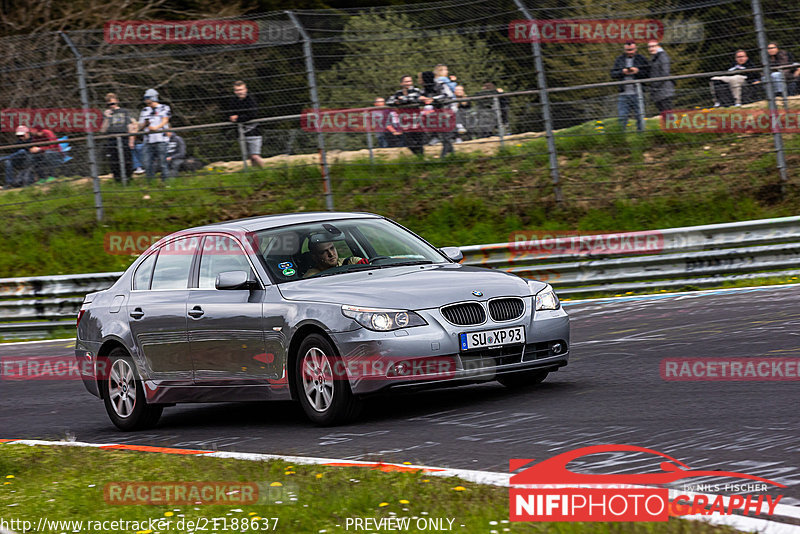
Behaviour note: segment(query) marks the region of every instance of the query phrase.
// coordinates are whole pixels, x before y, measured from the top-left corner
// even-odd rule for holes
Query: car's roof
[[[288,225],[318,222],[336,219],[375,218],[381,218],[381,216],[372,213],[350,212],[338,212],[325,211],[321,212],[311,212],[258,216],[209,224],[184,230],[183,232],[228,230],[233,231],[244,231],[249,232],[279,227]]]

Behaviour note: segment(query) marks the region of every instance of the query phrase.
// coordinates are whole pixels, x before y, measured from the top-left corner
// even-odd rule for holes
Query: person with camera
[[[637,46],[635,42],[629,41],[624,44],[624,53],[617,57],[611,70],[612,79],[629,81],[650,78],[650,63],[645,57],[637,53]],[[636,118],[638,132],[644,132],[644,122],[643,118],[644,110],[640,108],[639,97],[635,83],[619,85],[618,112],[618,119],[623,133],[626,128],[629,116],[633,114]]]
[[[104,155],[109,164],[115,181],[122,181],[122,166],[124,166],[126,177],[131,180],[133,168],[132,153],[135,143],[135,136],[106,139],[104,146]],[[130,133],[131,129],[131,123],[136,123],[136,119],[130,110],[120,107],[119,100],[115,93],[108,93],[105,97],[107,109],[103,111],[104,117],[101,129],[101,133],[116,134]],[[120,162],[120,145],[122,149],[123,162]]]
[[[159,96],[155,89],[148,89],[145,93],[143,98],[145,106],[140,113],[138,129],[148,133],[144,135],[143,160],[148,181],[155,177],[156,167],[160,170],[162,183],[170,176],[166,159],[168,139],[165,132],[169,127],[169,123],[171,116],[171,110],[169,106],[158,102]]]

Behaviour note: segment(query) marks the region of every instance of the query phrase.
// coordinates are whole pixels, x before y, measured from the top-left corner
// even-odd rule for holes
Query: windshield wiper
[[[431,264],[435,263],[431,260],[400,260],[400,261],[389,263],[384,263],[379,266],[383,267],[406,266],[417,265],[422,265]]]

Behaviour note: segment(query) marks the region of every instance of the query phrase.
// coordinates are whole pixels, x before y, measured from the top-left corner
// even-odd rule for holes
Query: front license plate
[[[513,327],[460,334],[460,347],[462,351],[480,348],[491,347],[514,344],[525,344],[525,332],[523,326]]]

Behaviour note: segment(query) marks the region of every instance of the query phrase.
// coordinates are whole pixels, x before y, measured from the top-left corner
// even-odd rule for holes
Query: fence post
[[[499,97],[495,96],[493,98],[493,108],[495,113],[495,117],[498,125],[498,134],[501,148],[505,147],[504,146],[504,125],[502,119],[502,115],[499,101]]]
[[[123,186],[127,186],[127,179],[126,162],[124,150],[123,145],[123,138],[118,136],[115,140],[116,144],[118,158],[118,162],[121,179]]]
[[[93,188],[95,204],[96,218],[99,223],[104,219],[104,212],[102,200],[95,147],[94,135],[87,122],[86,134],[87,132],[87,145],[90,168],[90,173],[93,180]],[[87,85],[82,55],[69,37],[64,31],[58,31],[75,56],[82,106],[87,115],[90,109],[89,104]]]
[[[366,133],[367,138],[367,142],[369,154],[369,159],[371,164],[374,164],[373,142],[372,134],[369,130]]]
[[[760,51],[760,58],[762,63],[764,80],[766,86],[770,115],[774,118],[778,111],[775,96],[775,89],[772,80],[767,49],[768,44],[765,31],[763,17],[760,0],[751,0],[754,19],[757,35],[757,40]],[[773,139],[776,152],[776,157],[777,167],[782,183],[782,187],[788,180],[784,151],[783,140],[779,125],[779,121],[773,121]],[[787,86],[784,90],[784,93],[788,92],[788,85],[786,79],[784,82]]]
[[[635,83],[637,98],[637,131],[639,131],[639,125],[642,124],[642,132],[646,130],[645,121],[644,123],[645,113],[645,105],[642,84],[640,83]]]
[[[320,105],[317,90],[310,37],[300,22],[292,11],[286,11],[292,22],[298,30],[303,40],[303,47],[310,93],[312,104],[315,110],[320,110]],[[325,197],[326,207],[329,211],[333,211],[334,207],[331,183],[325,148],[324,135],[321,131],[317,131],[317,140],[320,157],[320,162],[323,179],[323,189]]]
[[[545,126],[545,132],[549,156],[550,172],[555,194],[555,198],[558,203],[563,203],[563,198],[560,183],[560,176],[555,141],[553,131],[552,117],[546,78],[542,56],[540,43],[534,40],[532,47],[535,65],[537,72],[537,82]],[[517,7],[528,20],[533,20],[532,16],[521,0],[513,0]]]
[[[238,136],[243,165],[243,170],[246,170],[248,168],[247,157],[247,150],[246,141],[244,133],[244,125],[240,123],[237,124]]]

